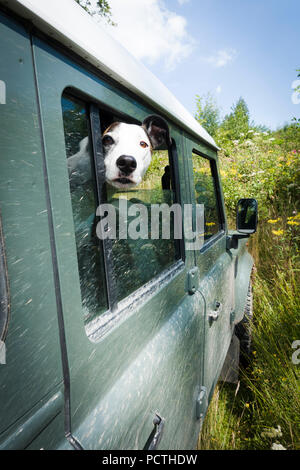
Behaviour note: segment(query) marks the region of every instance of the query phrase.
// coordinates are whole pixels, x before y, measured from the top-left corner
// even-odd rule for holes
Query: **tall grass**
[[[287,244],[278,244],[278,240],[271,237],[269,227],[262,227],[255,245],[263,246],[259,251],[268,251],[264,258],[261,252],[257,271],[253,277],[254,305],[255,318],[252,327],[253,341],[250,365],[245,369],[240,370],[240,381],[238,385],[219,383],[210,405],[200,438],[199,449],[270,449],[273,443],[278,443],[289,449],[300,449],[300,366],[292,363],[292,356],[295,351],[292,347],[293,342],[300,339],[300,314],[299,269],[294,250]],[[282,264],[276,260],[282,259]],[[271,258],[277,254],[277,258]]]
[[[293,363],[292,357],[295,352],[292,345],[295,340],[300,340],[300,295],[299,231],[300,225],[299,204],[299,149],[293,149],[293,142],[271,140],[268,136],[257,136],[250,148],[250,157],[247,161],[247,152],[244,143],[236,145],[230,157],[221,154],[221,169],[223,173],[225,200],[230,211],[233,207],[239,194],[245,197],[257,197],[261,207],[261,215],[258,233],[251,239],[249,248],[255,260],[255,271],[253,277],[254,307],[254,318],[252,326],[253,339],[251,356],[248,366],[240,371],[240,380],[238,384],[219,383],[212,399],[199,440],[199,449],[271,449],[274,445],[288,449],[300,449],[300,365]]]

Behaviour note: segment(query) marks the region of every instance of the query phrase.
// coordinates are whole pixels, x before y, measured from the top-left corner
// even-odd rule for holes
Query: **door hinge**
[[[198,267],[194,267],[188,271],[187,278],[187,287],[189,294],[194,294],[196,291],[199,285],[199,269]]]
[[[197,419],[199,419],[203,420],[204,417],[208,406],[208,402],[207,391],[206,387],[202,386],[201,386],[199,395],[198,396],[196,403],[196,415]]]

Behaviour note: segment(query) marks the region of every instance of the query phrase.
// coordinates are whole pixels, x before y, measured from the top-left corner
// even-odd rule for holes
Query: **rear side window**
[[[194,178],[195,198],[196,204],[200,204],[204,206],[204,243],[219,232],[222,228],[220,216],[219,203],[217,195],[217,182],[215,178],[215,173],[213,165],[213,161],[198,154],[194,151],[192,156],[193,160],[193,172]]]
[[[103,169],[101,137],[105,129],[114,122],[123,120],[106,111],[99,110],[94,104],[88,105],[72,96],[63,95],[62,103],[68,171],[76,239],[77,254],[84,318],[88,320],[108,310],[115,310],[119,302],[150,281],[181,258],[181,250],[179,240],[174,240],[174,213],[170,210],[170,235],[168,239],[161,237],[162,214],[159,215],[158,237],[154,239],[151,235],[151,204],[171,206],[179,201],[174,182],[175,177],[172,154],[167,150],[153,151],[151,163],[141,183],[136,187],[126,190],[121,190],[106,184],[104,171],[99,169],[99,159]],[[97,236],[97,228],[100,218],[96,211],[99,204],[108,204],[116,210],[116,235],[115,239],[101,241]],[[120,220],[124,218],[122,206],[126,200],[126,212],[127,228],[138,219],[141,214],[134,211],[139,204],[148,215],[149,228],[142,235],[134,239],[128,233],[126,239],[119,236]],[[137,233],[139,228],[137,223]]]
[[[0,216],[0,341],[5,339],[8,324],[9,310],[9,297],[8,280],[6,262],[5,256],[4,239],[2,230],[1,219],[1,213]]]

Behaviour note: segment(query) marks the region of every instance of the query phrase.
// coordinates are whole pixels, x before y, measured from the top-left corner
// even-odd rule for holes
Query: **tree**
[[[214,98],[211,93],[206,93],[208,94],[202,96],[196,95],[196,103],[197,109],[195,117],[198,122],[203,126],[212,137],[215,137],[217,131],[220,125],[220,111],[218,107]]]
[[[111,26],[116,26],[116,22],[115,24],[111,19],[112,15],[111,9],[109,5],[108,0],[97,0],[96,4],[95,9],[93,8],[90,0],[75,0],[81,7],[91,15],[94,16],[94,15],[98,15],[104,18],[108,24],[113,25]]]
[[[294,82],[298,85],[294,88],[294,92],[296,96],[295,101],[295,102],[299,104],[298,97],[299,94],[300,96],[300,89],[299,80],[297,80]],[[296,72],[298,72],[297,78],[300,78],[300,69],[297,69]]]
[[[239,139],[247,134],[250,128],[250,119],[249,110],[245,100],[241,97],[232,107],[232,112],[228,115],[226,115],[220,127],[226,132],[229,139]]]

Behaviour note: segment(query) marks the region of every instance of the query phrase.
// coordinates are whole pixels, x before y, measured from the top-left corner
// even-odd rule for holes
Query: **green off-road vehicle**
[[[44,2],[36,0],[0,0],[0,210],[0,449],[195,449],[202,422],[218,378],[233,374],[240,346],[249,347],[244,320],[252,315],[250,278],[253,261],[246,247],[248,236],[257,229],[257,205],[254,199],[241,199],[238,204],[236,232],[228,231],[218,164],[218,147],[207,133],[161,83],[108,35],[72,0]],[[160,116],[168,125],[169,141],[153,153],[150,166],[140,185],[127,190],[118,189],[105,183],[102,135],[106,128],[116,121],[141,125],[148,116]],[[182,219],[182,237],[175,237],[173,227],[169,237],[144,237],[112,239],[96,236],[99,220],[98,206],[106,202],[117,208],[118,219],[125,200],[128,208],[137,203],[145,208],[179,206],[183,212],[190,208],[190,218]],[[89,178],[84,181],[76,180],[80,170],[74,163],[70,174],[70,158],[80,152],[82,142],[88,143]],[[202,231],[197,231],[197,207],[201,208]],[[188,233],[194,233],[200,245],[190,243]],[[170,213],[171,225],[176,218]]]

